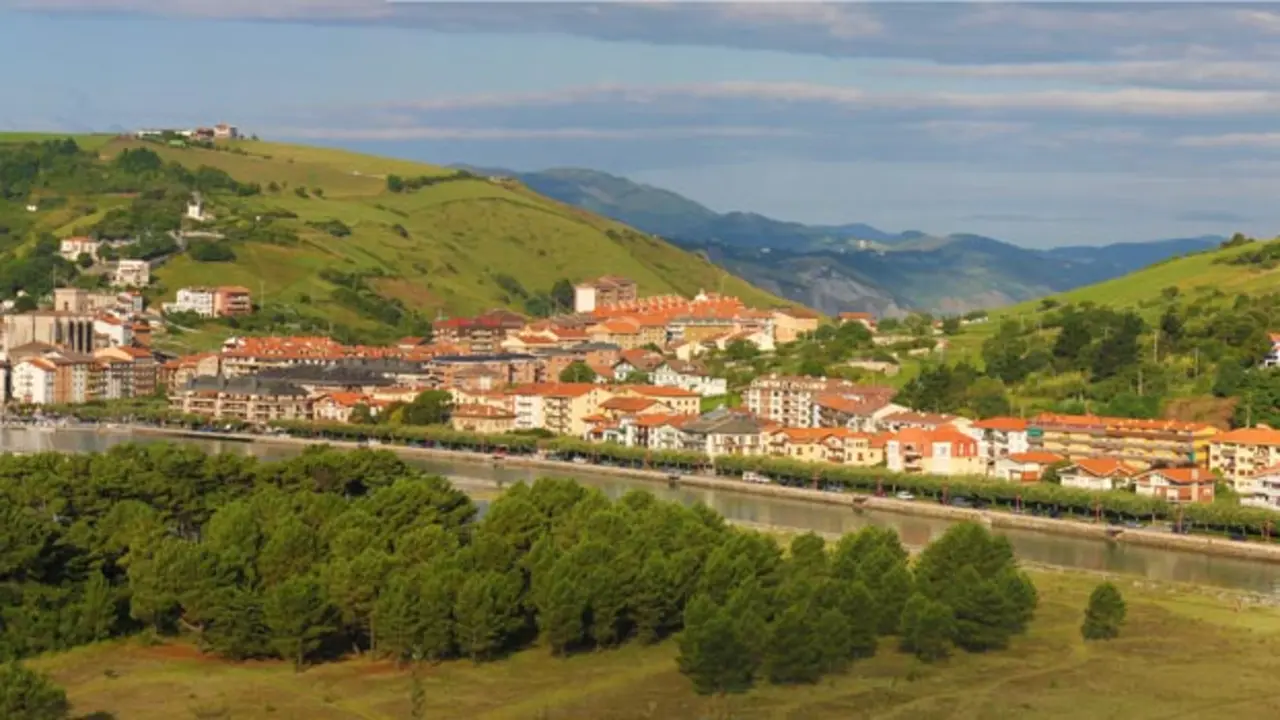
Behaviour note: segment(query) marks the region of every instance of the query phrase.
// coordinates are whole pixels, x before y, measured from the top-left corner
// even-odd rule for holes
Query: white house
[[[70,262],[75,262],[81,254],[87,255],[96,261],[98,257],[98,252],[102,243],[87,237],[73,237],[60,240],[59,255]]]
[[[1095,491],[1109,491],[1128,487],[1136,473],[1134,469],[1120,461],[1108,458],[1086,458],[1060,470],[1058,474],[1062,486]]]
[[[545,426],[545,409],[544,396],[539,393],[521,394],[514,394],[513,407],[515,417],[514,428],[518,430],[524,430],[541,428]]]
[[[37,357],[31,357],[23,360],[14,366],[12,373],[12,393],[15,400],[21,403],[42,405],[52,403],[54,396],[56,365],[48,359]]]
[[[215,306],[215,292],[209,288],[182,288],[177,291],[175,303],[164,303],[163,309],[166,313],[185,312],[191,312],[203,317],[214,317],[216,313]]]
[[[146,287],[150,282],[150,266],[147,260],[123,259],[118,262],[113,278],[112,284],[117,287]]]
[[[203,222],[209,218],[204,211],[204,205],[202,197],[199,193],[193,193],[191,198],[187,205],[186,213],[186,217],[199,222]]]
[[[1280,333],[1271,333],[1269,337],[1271,344],[1271,350],[1264,359],[1263,364],[1264,367],[1275,367],[1280,365]]]
[[[692,363],[679,360],[667,360],[651,372],[650,380],[655,386],[677,387],[707,397],[721,396],[727,394],[727,381],[723,378],[712,377],[703,369]]]
[[[574,312],[579,313],[590,313],[596,309],[596,300],[597,294],[596,287],[591,284],[580,284],[575,286],[574,305]]]
[[[131,324],[111,315],[102,315],[94,319],[94,333],[107,337],[110,346],[116,347],[132,345],[132,333]]]
[[[1280,465],[1262,469],[1253,474],[1251,483],[1252,493],[1248,495],[1242,495],[1240,501],[1242,505],[1267,508],[1273,510],[1280,510]]]

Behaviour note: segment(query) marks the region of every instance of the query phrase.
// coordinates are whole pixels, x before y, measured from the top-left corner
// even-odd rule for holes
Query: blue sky
[[[593,167],[678,191],[717,210],[746,210],[813,223],[866,222],[891,230],[982,233],[1032,246],[1101,243],[1240,231],[1271,237],[1280,223],[1280,4],[1244,4],[741,3],[389,3],[372,0],[0,0],[0,64],[7,69],[0,128],[82,131],[230,121],[267,138],[325,143],[443,163],[466,162],[528,170],[557,166]]]

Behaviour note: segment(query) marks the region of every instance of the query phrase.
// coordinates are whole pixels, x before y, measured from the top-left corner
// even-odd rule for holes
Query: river
[[[1280,564],[1121,544],[1097,540],[1009,529],[1000,531],[1009,538],[1019,558],[1038,565],[1139,576],[1156,581],[1186,583],[1246,591],[1280,598]],[[579,471],[553,471],[558,476],[571,477],[616,497],[632,489],[646,489],[662,499],[689,504],[701,501],[733,522],[834,535],[847,533],[871,524],[895,529],[907,545],[920,548],[953,524],[947,520],[872,511],[854,512],[847,508],[729,491],[677,488],[646,480]],[[96,452],[124,442],[181,442],[197,446],[209,452],[247,453],[265,460],[289,458],[302,450],[296,445],[179,438],[121,430],[0,428],[0,452]],[[429,459],[416,455],[405,457],[411,464],[452,479],[463,490],[485,497],[502,487],[552,473],[546,469]]]

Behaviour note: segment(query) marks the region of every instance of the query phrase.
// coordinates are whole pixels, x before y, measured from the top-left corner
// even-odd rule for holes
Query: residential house
[[[542,428],[557,434],[583,437],[591,423],[586,419],[597,414],[599,405],[612,395],[599,385],[587,383],[534,383],[513,388],[509,393],[513,397],[514,429]]]
[[[1189,467],[1163,468],[1151,469],[1136,476],[1133,481],[1135,493],[1139,495],[1154,497],[1173,503],[1209,503],[1213,502],[1217,477],[1206,469],[1194,466]]]
[[[159,365],[156,361],[154,354],[145,349],[127,346],[105,348],[94,353],[94,359],[101,360],[107,358],[112,358],[128,363],[132,377],[129,384],[132,389],[132,396],[147,396],[155,393],[158,385]]]
[[[774,340],[779,343],[787,343],[795,341],[802,335],[816,331],[819,325],[820,315],[813,311],[801,308],[788,308],[774,311],[772,316],[774,327]]]
[[[1132,466],[1112,458],[1084,458],[1059,470],[1058,475],[1062,486],[1093,491],[1108,491],[1129,487],[1137,470]]]
[[[596,415],[605,420],[614,421],[629,417],[635,417],[645,415],[657,415],[668,416],[676,414],[671,406],[656,399],[626,395],[618,395],[605,400],[599,404]]]
[[[664,387],[648,385],[626,385],[611,388],[612,392],[621,397],[635,397],[647,399],[659,402],[668,407],[672,413],[683,415],[695,415],[700,412],[701,396],[696,393],[676,387]]]
[[[604,321],[588,328],[587,333],[591,340],[595,342],[615,344],[624,350],[639,348],[644,344],[641,339],[641,325],[632,318],[618,318]]]
[[[116,287],[146,287],[150,282],[150,266],[148,260],[120,259],[117,263],[113,276],[112,285]]]
[[[103,243],[88,237],[73,237],[60,240],[59,255],[64,259],[73,263],[77,262],[80,255],[87,255],[95,261],[98,261],[98,252]]]
[[[133,385],[134,377],[134,369],[132,360],[111,356],[97,358],[100,381],[99,382],[100,392],[99,397],[103,399],[120,399],[134,397],[135,393]]]
[[[53,362],[42,357],[29,357],[14,363],[11,376],[12,396],[17,403],[36,405],[46,405],[54,402],[57,367]]]
[[[840,324],[856,323],[860,324],[873,333],[875,333],[877,328],[877,322],[873,314],[866,312],[843,312],[838,314],[838,320]]]
[[[1252,494],[1259,471],[1280,465],[1280,431],[1264,426],[1243,428],[1215,435],[1209,445],[1209,469],[1221,473],[1226,481],[1231,484],[1234,490],[1243,496]]]
[[[96,336],[101,336],[104,340],[104,345],[108,347],[129,346],[133,340],[132,323],[111,315],[101,314],[94,319],[93,329]]]
[[[250,290],[241,286],[220,286],[214,289],[214,314],[218,317],[226,317],[252,314],[252,302]]]
[[[481,404],[468,404],[454,407],[451,416],[451,424],[454,429],[485,434],[501,434],[511,432],[514,428],[516,417],[514,413],[503,408]]]
[[[935,430],[945,428],[957,429],[977,439],[977,433],[971,429],[972,423],[969,419],[954,415],[934,413],[925,413],[908,410],[883,416],[880,421],[883,428],[890,432],[896,432],[910,428],[928,430]]]
[[[455,318],[438,321],[432,324],[436,342],[469,346],[471,354],[492,354],[499,353],[503,342],[521,331],[528,320],[519,314],[503,310],[494,310],[472,318]]]
[[[641,349],[624,349],[619,354],[617,361],[612,364],[611,377],[621,381],[635,374],[651,374],[664,364],[665,360],[663,354]],[[654,380],[651,375],[650,381]]]
[[[1268,368],[1280,365],[1280,333],[1269,333],[1269,339],[1271,346],[1270,350],[1263,360],[1263,366]]]
[[[213,137],[217,139],[228,140],[240,139],[241,135],[239,129],[235,126],[224,123],[219,123],[213,127]]]
[[[369,396],[356,392],[334,392],[322,394],[312,400],[312,415],[315,421],[322,422],[349,423],[353,412],[359,405],[363,405],[372,410],[372,403]]]
[[[443,355],[432,358],[427,364],[429,384],[434,387],[447,389],[461,385],[476,387],[483,385],[481,378],[487,376],[492,387],[529,384],[546,381],[551,375],[544,361],[535,355],[512,353],[499,354]]]
[[[984,453],[979,440],[980,453],[988,465],[988,472],[995,477],[1006,481],[1027,483],[1040,481],[1048,468],[1065,460],[1062,456],[1042,451],[1024,451],[1001,455],[992,463]]]
[[[702,366],[696,363],[677,360],[667,360],[650,372],[650,380],[655,386],[677,387],[704,397],[713,397],[725,395],[728,391],[726,379],[711,376]]]
[[[920,473],[938,475],[980,475],[985,473],[986,467],[984,459],[980,456],[977,441],[970,436],[950,426],[941,426],[933,430],[910,427],[894,433],[888,438],[885,448],[886,466],[891,472]]]
[[[767,453],[763,433],[770,428],[768,424],[751,415],[722,408],[683,425],[679,430],[683,436],[684,448],[702,453],[712,458],[722,455],[761,455]]]
[[[633,281],[624,277],[613,275],[607,275],[596,279],[580,283],[575,286],[574,308],[575,313],[590,313],[599,309],[636,302],[638,293],[638,285]]]
[[[98,363],[90,356],[71,353],[52,354],[46,358],[56,366],[54,381],[54,392],[53,403],[58,404],[80,404],[100,398],[100,385],[101,377]]]
[[[863,466],[874,466],[884,462],[884,448],[874,444],[871,435],[852,431],[844,428],[780,428],[765,433],[763,437],[768,454],[804,462],[817,462]]]
[[[1252,489],[1248,495],[1241,495],[1240,500],[1242,505],[1267,508],[1273,510],[1280,510],[1280,464],[1256,471],[1247,485]]]
[[[822,417],[816,410],[815,400],[820,396],[833,395],[858,399],[881,398],[889,400],[895,392],[891,389],[859,385],[845,380],[796,376],[780,376],[773,374],[755,378],[748,388],[745,399],[747,407],[752,413],[764,419],[776,422],[786,427],[813,427]]]
[[[170,408],[185,414],[202,415],[218,420],[237,420],[262,425],[272,421],[307,421],[312,419],[311,401],[303,389],[288,382],[263,380],[256,377],[196,377],[170,396]]]
[[[870,392],[862,394],[818,394],[813,400],[813,404],[815,416],[813,424],[818,427],[833,428],[844,427],[858,432],[871,433],[880,432],[888,428],[884,424],[884,418],[908,411],[906,407],[891,402],[892,390],[884,389],[888,392]]]
[[[1015,455],[1027,453],[1030,448],[1028,433],[1028,423],[1025,419],[1010,417],[993,417],[974,422],[970,427],[973,434],[978,438],[980,454],[986,461],[989,470],[994,471],[998,462],[1003,458]]]
[[[1106,457],[1147,467],[1160,463],[1171,465],[1192,464],[1207,468],[1209,460],[1209,445],[1218,430],[1209,424],[1169,420],[1147,420],[1086,415],[1064,415],[1044,413],[1030,421],[1028,435],[1032,447],[1063,455],[1073,460],[1092,457]]]

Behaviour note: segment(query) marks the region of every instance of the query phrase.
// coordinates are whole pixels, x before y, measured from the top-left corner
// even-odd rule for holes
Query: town
[[[173,357],[152,348],[152,331],[178,312],[216,318],[248,314],[253,308],[250,290],[240,287],[181,288],[160,315],[144,307],[136,287],[147,285],[146,262],[116,268],[114,293],[60,287],[53,293],[52,307],[4,315],[5,399],[18,407],[59,406],[165,394],[172,412],[261,426],[279,422],[352,423],[378,421],[381,413],[431,392],[448,399],[447,422],[456,430],[482,434],[541,433],[652,451],[688,451],[713,459],[724,456],[768,457],[936,476],[984,476],[1014,483],[1054,482],[1090,491],[1126,490],[1175,503],[1211,503],[1220,482],[1239,496],[1242,504],[1280,509],[1280,432],[1263,426],[1226,431],[1204,423],[1042,413],[1029,417],[972,418],[924,412],[896,403],[894,388],[837,378],[767,374],[752,377],[734,404],[727,380],[708,371],[702,359],[740,348],[767,355],[818,332],[821,316],[805,309],[752,310],[737,298],[703,292],[691,298],[668,295],[639,297],[636,282],[610,275],[575,285],[573,312],[541,320],[502,310],[437,321],[431,338],[407,337],[390,346],[350,346],[326,337],[233,336],[216,352]],[[95,241],[77,237],[63,241],[62,254],[97,256]],[[845,313],[836,321],[877,331],[876,319],[865,313]]]

